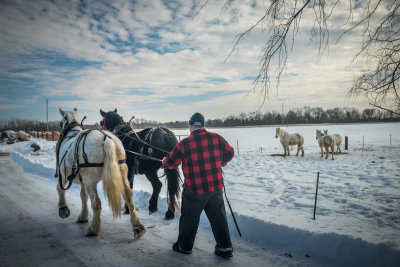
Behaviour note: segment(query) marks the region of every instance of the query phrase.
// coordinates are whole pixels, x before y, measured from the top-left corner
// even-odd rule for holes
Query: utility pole
[[[48,132],[49,128],[48,130],[48,99],[46,99],[46,117],[47,125],[46,123],[47,127],[46,131]]]

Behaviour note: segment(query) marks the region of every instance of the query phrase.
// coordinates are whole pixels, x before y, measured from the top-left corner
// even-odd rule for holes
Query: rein
[[[133,140],[137,141],[143,145],[144,145],[162,152],[168,154],[171,152],[152,145],[145,141],[150,134],[150,141],[151,139],[152,132],[153,130],[152,129],[147,133],[144,139],[140,138],[138,134],[134,130],[132,126],[127,123],[123,122],[121,122],[116,126],[112,132],[112,133],[123,137],[122,142],[125,138],[129,138]],[[126,150],[126,151],[136,155],[140,157],[146,158],[148,159],[163,162],[160,159],[142,154],[142,153],[135,152]],[[125,127],[129,127],[127,128],[133,129],[132,130],[126,133],[121,132],[121,130]],[[134,133],[136,138],[135,138],[129,135],[133,133]],[[170,134],[164,131],[162,131],[169,135],[171,135]],[[105,123],[103,123],[103,127],[105,127]],[[141,146],[142,151],[144,146]]]

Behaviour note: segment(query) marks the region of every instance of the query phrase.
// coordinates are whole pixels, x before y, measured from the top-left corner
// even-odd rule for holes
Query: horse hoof
[[[125,207],[124,214],[130,214],[129,210],[130,209],[126,208]]]
[[[90,232],[88,231],[86,235],[88,237],[92,237],[97,236],[97,234],[92,232]]]
[[[134,236],[137,240],[138,239],[143,236],[143,235],[146,231],[145,227],[142,225],[139,227],[133,227]]]
[[[61,218],[65,218],[69,217],[70,213],[70,209],[69,211],[68,207],[63,207],[59,208],[59,215]]]
[[[165,214],[165,218],[163,219],[168,220],[174,219],[174,213],[172,211],[168,210]]]
[[[93,228],[89,227],[87,234],[88,237],[97,236],[97,235],[99,231],[95,231],[91,229]]]
[[[78,218],[76,221],[76,223],[87,223],[88,221],[88,219],[85,220],[83,219]]]
[[[149,215],[150,215],[158,211],[158,209],[153,210],[149,209]]]

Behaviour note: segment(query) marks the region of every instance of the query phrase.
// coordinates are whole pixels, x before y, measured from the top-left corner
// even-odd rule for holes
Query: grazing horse
[[[84,223],[88,222],[88,210],[87,201],[89,196],[93,213],[92,221],[87,233],[90,236],[96,235],[100,232],[101,226],[100,214],[101,212],[101,201],[97,192],[97,186],[98,182],[103,181],[103,189],[113,213],[114,218],[119,217],[122,210],[121,199],[121,195],[127,203],[131,215],[130,219],[135,238],[139,238],[145,233],[145,228],[135,210],[134,203],[133,194],[127,178],[127,166],[125,162],[125,153],[121,141],[115,136],[107,131],[93,130],[83,130],[79,121],[76,108],[72,111],[64,111],[60,108],[59,110],[62,117],[60,125],[63,130],[56,146],[56,175],[59,178],[57,188],[59,198],[58,205],[60,218],[67,218],[70,214],[65,197],[65,192],[71,185],[74,182],[81,185],[81,189],[80,194],[82,202],[82,209],[76,223]],[[67,187],[64,186],[68,183]]]
[[[325,134],[320,130],[316,130],[316,138],[318,141],[319,145],[321,149],[321,157],[323,157],[323,148],[325,148],[326,155],[326,159],[328,159],[329,155],[329,148],[331,148],[332,156],[332,160],[334,160],[334,148],[336,144],[335,140],[331,135],[327,135]]]
[[[336,147],[336,153],[341,153],[340,145],[341,145],[342,140],[342,136],[339,134],[334,134],[330,135],[335,139],[337,149]],[[324,133],[325,135],[329,135],[328,130],[324,130]]]
[[[280,128],[276,128],[276,138],[280,137],[280,141],[284,149],[284,156],[288,155],[289,157],[290,153],[289,150],[289,146],[297,145],[297,151],[296,155],[297,157],[301,148],[302,151],[302,155],[300,156],[304,156],[304,151],[303,147],[304,141],[304,137],[301,135],[297,133],[293,134],[288,134],[287,132]]]
[[[160,169],[162,159],[174,148],[178,141],[174,133],[167,129],[159,127],[155,128],[147,128],[136,133],[132,128],[131,124],[124,122],[123,118],[117,113],[117,108],[113,111],[107,112],[100,110],[103,119],[100,123],[103,128],[111,131],[120,138],[127,153],[128,178],[132,189],[135,174],[144,174],[153,186],[153,192],[149,202],[149,213],[155,213],[158,209],[158,199],[162,185],[156,172]],[[180,186],[179,182],[180,178],[178,169],[164,170],[167,176],[169,205],[168,209],[165,214],[165,219],[173,219],[174,215],[176,199],[180,196]]]

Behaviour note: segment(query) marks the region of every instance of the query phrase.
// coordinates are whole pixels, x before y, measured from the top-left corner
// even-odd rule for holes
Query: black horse
[[[160,127],[154,128],[147,128],[138,132],[134,131],[130,123],[126,123],[121,116],[117,113],[117,108],[113,111],[107,112],[100,110],[103,120],[99,123],[103,128],[112,132],[121,140],[125,149],[126,153],[128,169],[128,177],[131,189],[133,186],[134,174],[144,174],[151,183],[153,188],[153,192],[149,202],[149,213],[157,212],[157,206],[158,198],[162,185],[156,172],[161,168],[161,161],[174,147],[178,142],[176,136],[168,129]],[[178,169],[165,170],[167,181],[169,202],[169,206],[165,216],[166,219],[173,219],[174,215],[176,198],[178,198],[180,193],[180,186],[179,182],[180,178]],[[126,208],[125,213],[130,212]]]

